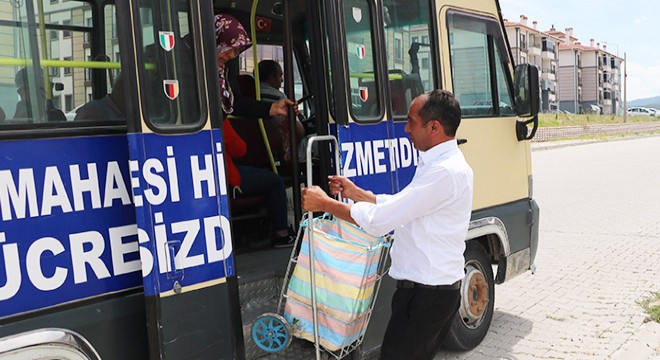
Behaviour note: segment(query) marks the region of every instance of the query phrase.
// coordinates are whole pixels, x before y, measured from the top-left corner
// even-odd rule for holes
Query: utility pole
[[[624,118],[623,122],[626,123],[627,121],[627,112],[628,108],[627,103],[627,63],[626,52],[624,52],[624,86],[623,90],[624,96]]]

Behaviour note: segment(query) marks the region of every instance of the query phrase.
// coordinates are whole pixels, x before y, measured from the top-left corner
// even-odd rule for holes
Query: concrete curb
[[[626,343],[610,357],[613,360],[647,359],[660,360],[660,323],[653,322],[649,322],[642,325],[638,330]]]

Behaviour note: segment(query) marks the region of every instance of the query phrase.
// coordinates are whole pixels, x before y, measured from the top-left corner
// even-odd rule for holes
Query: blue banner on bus
[[[177,288],[183,289],[231,276],[235,273],[233,261],[223,154],[220,130],[211,130],[191,134],[172,136],[153,134],[129,134],[129,144],[132,156],[138,155],[137,163],[131,163],[131,172],[137,176],[132,180],[139,182],[133,184],[138,228],[147,230],[144,245],[155,258],[143,258],[145,296],[170,293]]]
[[[405,122],[390,124],[386,122],[366,125],[351,123],[347,126],[336,126],[335,130],[341,152],[342,170],[343,175],[350,178],[359,186],[376,193],[395,193],[407,185],[412,179],[418,160],[418,152],[414,147],[404,130]]]
[[[217,196],[225,188],[221,145],[210,140],[220,138],[219,132],[206,131],[186,136],[157,137],[141,159],[129,159],[129,143],[126,136],[104,136],[3,142],[1,146],[0,177],[0,318],[142,286],[144,274],[145,294],[169,290],[175,280],[184,287],[233,275],[234,271],[229,230],[226,191]],[[138,214],[152,214],[148,217],[136,218],[136,209]]]

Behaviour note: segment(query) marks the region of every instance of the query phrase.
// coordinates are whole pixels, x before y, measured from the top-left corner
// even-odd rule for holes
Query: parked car
[[[644,107],[630,107],[632,108],[628,108],[627,113],[628,115],[645,116],[655,116],[655,112],[652,110],[648,108]]]
[[[646,108],[652,111],[653,112],[653,116],[660,116],[660,111],[659,109],[648,107],[650,108]]]
[[[83,103],[65,114],[67,121],[73,121],[77,113],[78,109],[85,105],[84,103]]]

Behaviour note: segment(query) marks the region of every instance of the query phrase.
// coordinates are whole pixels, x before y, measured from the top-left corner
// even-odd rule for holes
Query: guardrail
[[[573,126],[551,127],[540,127],[532,141],[539,142],[561,139],[569,139],[584,136],[605,134],[610,135],[614,134],[643,132],[656,131],[660,131],[660,121],[655,122],[647,122],[605,125],[587,125]]]

